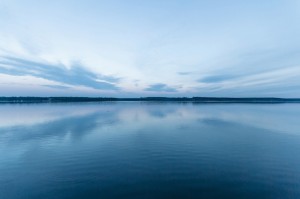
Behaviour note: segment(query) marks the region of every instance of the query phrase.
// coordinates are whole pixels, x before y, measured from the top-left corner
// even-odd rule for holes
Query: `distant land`
[[[251,97],[243,98],[221,97],[151,97],[129,98],[123,98],[101,97],[0,97],[0,103],[58,103],[81,102],[104,102],[125,101],[129,101],[152,102],[182,102],[205,103],[300,103],[300,98],[286,98],[264,97]]]

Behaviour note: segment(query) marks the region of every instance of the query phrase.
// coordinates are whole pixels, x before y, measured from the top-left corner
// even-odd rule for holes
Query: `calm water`
[[[0,199],[25,199],[98,198],[128,198],[132,199],[157,198],[206,198],[237,198],[242,199],[279,198],[300,198],[300,104],[200,104],[120,102],[114,103],[5,105],[0,105]]]

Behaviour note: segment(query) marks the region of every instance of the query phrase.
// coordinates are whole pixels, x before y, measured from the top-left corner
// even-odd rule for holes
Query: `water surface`
[[[244,198],[248,199],[258,198],[300,198],[300,104],[207,104],[177,103],[106,102],[102,103],[36,104],[0,104],[0,199],[29,199],[108,198],[165,198]]]

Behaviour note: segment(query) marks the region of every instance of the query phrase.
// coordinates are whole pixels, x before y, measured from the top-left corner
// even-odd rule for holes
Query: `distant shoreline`
[[[286,98],[264,97],[251,97],[243,98],[221,97],[151,97],[129,98],[122,98],[100,97],[0,97],[0,103],[59,103],[82,102],[111,102],[126,101],[149,102],[182,102],[205,103],[300,103],[300,98]]]

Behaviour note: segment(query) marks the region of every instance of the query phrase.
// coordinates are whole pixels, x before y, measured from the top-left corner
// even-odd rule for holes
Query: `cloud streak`
[[[82,65],[78,64],[72,65],[70,69],[69,69],[64,65],[61,64],[59,65],[37,62],[29,60],[14,57],[2,56],[0,59],[0,73],[5,74],[16,76],[23,76],[28,75],[45,79],[57,82],[63,84],[74,86],[82,86],[100,90],[119,90],[118,86],[115,84],[119,82],[119,78],[111,76],[99,75],[87,70]]]
[[[181,75],[183,76],[192,74],[192,72],[179,72],[176,74]]]
[[[161,92],[174,92],[178,91],[174,88],[168,86],[168,85],[160,83],[156,83],[158,84],[153,84],[149,86],[149,87],[144,90],[146,91]]]
[[[234,76],[230,75],[210,75],[212,76],[207,76],[202,78],[197,81],[199,82],[208,83],[212,83],[225,81],[235,78]]]
[[[203,81],[203,78],[197,81],[202,84],[198,89],[204,92],[221,93],[243,93],[247,94],[256,95],[260,93],[262,94],[284,92],[288,92],[286,91],[292,92],[297,91],[300,85],[298,78],[300,74],[300,66],[295,66],[293,67],[288,67],[280,69],[274,70],[248,75],[232,76],[232,78],[223,78],[223,76],[217,78],[213,78],[214,81]]]

